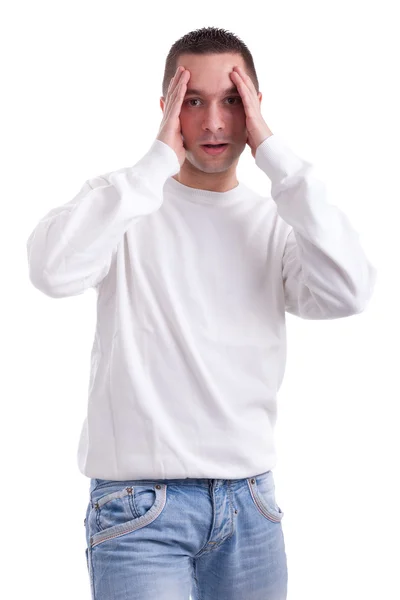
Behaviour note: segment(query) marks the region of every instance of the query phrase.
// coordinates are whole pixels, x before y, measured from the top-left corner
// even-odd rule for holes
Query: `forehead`
[[[184,66],[190,73],[187,95],[193,90],[195,94],[199,93],[211,96],[218,95],[227,90],[237,90],[230,76],[234,66],[245,67],[244,61],[241,55],[230,53],[197,55],[184,54],[178,57],[177,66]]]

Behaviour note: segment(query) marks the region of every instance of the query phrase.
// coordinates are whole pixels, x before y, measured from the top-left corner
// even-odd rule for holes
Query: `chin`
[[[217,164],[211,164],[206,161],[202,161],[190,160],[191,163],[196,169],[205,173],[218,173],[226,171],[231,168],[234,161],[231,160],[227,161],[221,161]]]
[[[229,156],[214,159],[210,156],[204,155],[204,152],[199,148],[195,154],[190,151],[186,150],[186,160],[197,169],[206,173],[213,173],[224,172],[233,166],[235,162],[237,162],[246,145],[244,145],[237,154],[232,155],[230,150],[228,148]],[[238,150],[237,146],[235,150]]]

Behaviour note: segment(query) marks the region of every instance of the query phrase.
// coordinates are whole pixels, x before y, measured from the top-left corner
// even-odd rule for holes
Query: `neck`
[[[232,165],[232,168],[222,172],[216,173],[207,173],[194,168],[186,159],[180,170],[180,172],[173,176],[173,179],[186,186],[198,189],[220,192],[225,192],[234,189],[239,183],[236,176],[236,165]]]

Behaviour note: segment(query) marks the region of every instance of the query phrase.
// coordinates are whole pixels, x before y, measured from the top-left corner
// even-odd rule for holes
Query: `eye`
[[[191,105],[189,103],[193,101],[199,100],[196,98],[192,98],[194,99],[190,99],[186,101],[186,104],[188,104],[190,105],[189,106],[194,106],[192,105]]]
[[[197,106],[189,103],[191,102],[199,101],[199,99],[198,98],[194,98],[187,100],[185,103],[192,107]],[[239,96],[235,96],[237,97],[228,97],[227,100],[232,100],[236,101],[237,104],[241,102],[241,97]],[[232,103],[228,103],[232,105],[234,104]]]

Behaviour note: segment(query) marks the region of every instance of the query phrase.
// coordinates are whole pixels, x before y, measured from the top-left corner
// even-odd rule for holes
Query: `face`
[[[186,95],[183,100],[180,116],[181,127],[184,146],[186,150],[186,161],[189,161],[191,170],[198,170],[204,173],[221,173],[228,170],[234,171],[240,156],[246,146],[247,135],[245,110],[240,95],[229,74],[235,65],[241,66],[245,70],[244,58],[237,54],[225,54],[198,55],[182,54],[178,59],[176,68],[181,65],[188,69],[190,73]],[[209,142],[229,144],[223,153],[214,155],[206,153],[201,146]],[[164,111],[163,97],[159,103]],[[192,89],[197,91],[193,93]]]

